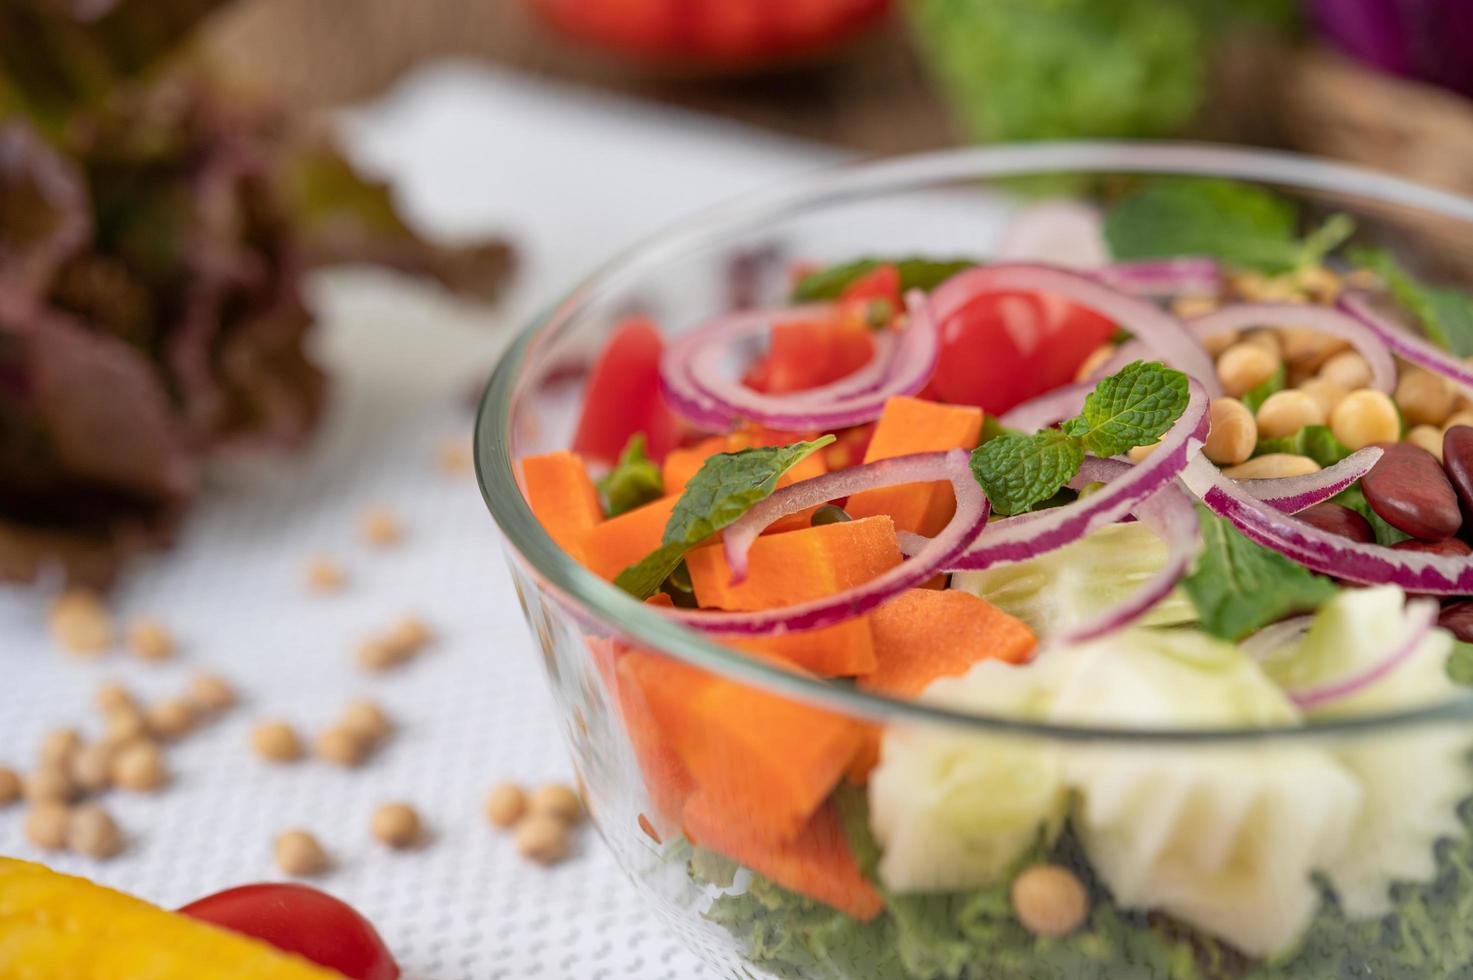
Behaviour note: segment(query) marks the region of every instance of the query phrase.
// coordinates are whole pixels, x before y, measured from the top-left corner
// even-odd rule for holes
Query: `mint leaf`
[[[1473,355],[1473,298],[1460,290],[1427,286],[1412,276],[1384,249],[1362,248],[1352,251],[1351,259],[1356,264],[1374,271],[1383,281],[1388,292],[1396,302],[1414,317],[1429,340],[1458,357]]]
[[[1128,365],[1115,374],[1101,380],[1086,398],[1081,415],[1064,423],[1062,431],[1081,440],[1085,449],[1097,456],[1106,457],[1118,455],[1136,447],[1154,444],[1180,417],[1188,401],[1188,387],[1186,375],[1155,362],[1136,361]]]
[[[645,599],[654,593],[676,568],[689,550],[738,519],[754,505],[771,494],[781,476],[815,451],[836,441],[834,436],[826,435],[818,439],[777,447],[761,447],[712,455],[688,483],[672,511],[663,535],[661,547],[619,574],[613,584],[640,599]]]
[[[1056,493],[1078,472],[1084,456],[1083,447],[1078,440],[1056,429],[1045,429],[1032,436],[1004,434],[989,441],[974,451],[971,457],[971,471],[986,493],[995,512],[1005,516],[1023,513]]]
[[[1348,457],[1352,451],[1333,435],[1328,426],[1320,425],[1307,426],[1290,436],[1260,441],[1255,449],[1254,456],[1275,453],[1284,453],[1306,456],[1312,459],[1324,469]]]
[[[1180,583],[1198,612],[1202,628],[1212,635],[1234,642],[1293,613],[1310,611],[1336,594],[1338,588],[1327,579],[1315,575],[1292,560],[1247,539],[1227,521],[1199,508],[1204,545],[1191,573]]]
[[[661,468],[649,458],[646,452],[646,438],[643,432],[637,432],[630,437],[614,468],[598,482],[597,488],[604,499],[606,516],[614,517],[657,499],[665,494]]]
[[[1365,518],[1371,525],[1378,545],[1390,546],[1409,539],[1411,536],[1392,526],[1371,508],[1358,482],[1331,498],[1330,502],[1339,504],[1355,511]]]
[[[1353,222],[1345,215],[1336,215],[1302,241],[1297,237],[1298,211],[1290,200],[1257,187],[1220,179],[1170,178],[1150,181],[1116,203],[1106,214],[1105,235],[1113,256],[1121,260],[1163,258],[1185,255],[1211,256],[1231,265],[1273,273],[1285,272],[1318,261],[1353,232]]]
[[[909,257],[905,258],[868,258],[824,268],[804,276],[793,288],[792,299],[796,302],[810,302],[837,299],[850,284],[882,264],[894,264],[899,275],[902,294],[911,288],[929,291],[959,272],[977,265],[976,261],[968,259],[942,259],[927,257]]]
[[[1284,389],[1286,385],[1286,376],[1284,367],[1281,363],[1269,378],[1245,392],[1240,399],[1250,412],[1256,413],[1259,408],[1270,396]]]

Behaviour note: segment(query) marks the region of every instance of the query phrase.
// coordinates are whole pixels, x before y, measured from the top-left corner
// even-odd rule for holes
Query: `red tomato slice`
[[[1109,338],[1115,329],[1111,321],[1056,297],[1029,293],[1003,292],[979,295],[942,322],[940,359],[929,388],[947,402],[976,405],[995,415],[1072,380],[1084,358]]]
[[[371,924],[344,901],[305,885],[264,883],[236,887],[202,898],[178,910],[183,914],[262,941],[340,973],[351,980],[397,980],[401,972],[385,944]]]
[[[659,394],[659,363],[665,345],[661,334],[647,317],[632,317],[618,326],[611,335],[589,376],[582,413],[573,442],[574,451],[588,458],[613,464],[632,434],[645,432],[647,454],[659,462],[680,440],[680,425]]]
[[[863,323],[839,319],[777,323],[771,330],[768,352],[749,368],[743,380],[749,387],[772,394],[782,394],[810,389],[842,378],[867,363],[873,357],[874,345],[870,330]]]

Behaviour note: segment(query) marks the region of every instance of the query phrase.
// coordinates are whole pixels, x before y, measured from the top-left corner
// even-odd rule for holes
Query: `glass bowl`
[[[1316,213],[1349,212],[1362,240],[1386,245],[1422,272],[1467,281],[1473,245],[1473,202],[1372,172],[1285,154],[1179,144],[1064,143],[953,151],[828,171],[697,216],[617,256],[526,329],[497,367],[479,410],[474,456],[485,500],[504,534],[520,605],[540,648],[592,818],[620,864],[661,918],[722,976],[928,980],[1084,978],[1473,978],[1473,769],[1473,705],[1463,697],[1415,710],[1255,728],[1069,726],[891,698],[785,670],[681,628],[583,568],[545,535],[518,489],[516,459],[568,447],[584,374],[612,326],[630,312],[648,313],[670,334],[735,305],[782,302],[791,260],[833,263],[872,254],[988,257],[1009,212],[1041,193],[1090,199],[1144,173],[1224,177],[1269,187]],[[854,785],[836,762],[837,748],[884,736],[890,813],[868,813],[869,788]],[[1074,870],[1072,880],[1021,872],[1039,860]],[[1110,853],[1106,875],[1082,851]],[[928,871],[887,875],[886,860]],[[1005,865],[979,886],[974,868]],[[1050,920],[1075,927],[1051,939]],[[836,787],[820,807],[814,787]]]

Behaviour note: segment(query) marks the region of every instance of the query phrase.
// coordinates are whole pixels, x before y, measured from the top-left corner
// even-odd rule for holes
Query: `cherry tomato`
[[[680,441],[680,425],[659,394],[659,364],[664,346],[663,338],[652,322],[644,317],[632,317],[620,324],[611,335],[589,376],[582,413],[573,442],[574,451],[601,462],[614,463],[632,434],[643,432],[646,437],[646,452],[658,462]]]
[[[941,323],[941,349],[938,367],[929,387],[939,398],[952,403],[978,405],[990,414],[1000,414],[1022,402],[1071,381],[1084,359],[1114,333],[1114,325],[1107,319],[1057,297],[1029,293],[1003,292],[978,295]]]
[[[873,358],[874,344],[870,329],[863,323],[839,317],[820,320],[797,320],[775,324],[771,331],[768,352],[749,368],[743,379],[746,386],[772,394],[784,394],[824,385],[850,374]]]
[[[183,914],[262,941],[340,973],[351,980],[397,980],[401,973],[386,945],[370,923],[346,903],[319,890],[302,885],[265,883],[236,887],[202,898],[178,910]]]

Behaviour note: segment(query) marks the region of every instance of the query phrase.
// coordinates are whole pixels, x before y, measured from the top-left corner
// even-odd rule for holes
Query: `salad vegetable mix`
[[[1283,731],[1433,707],[1464,696],[1473,672],[1473,367],[1473,300],[1419,280],[1391,254],[1363,246],[1343,214],[1309,222],[1289,200],[1227,181],[1140,181],[1103,210],[1052,202],[1023,208],[990,261],[906,254],[796,272],[790,307],[723,314],[667,339],[643,317],[619,326],[593,371],[574,448],[519,461],[527,503],[553,540],[587,568],[671,618],[782,668],[871,692],[988,716],[1101,730],[1278,732],[1270,739],[1077,740],[861,721],[746,686],[618,641],[588,640],[627,731],[649,801],[639,826],[711,896],[706,918],[730,931],[751,961],[780,976],[899,980],[1445,978],[1473,974],[1473,732],[1451,725],[1402,726],[1362,736],[1283,737]]]

